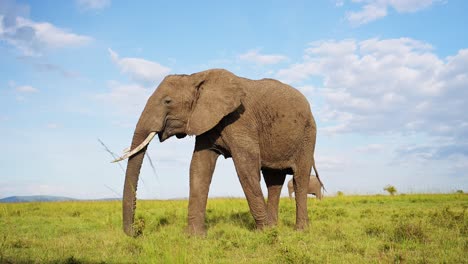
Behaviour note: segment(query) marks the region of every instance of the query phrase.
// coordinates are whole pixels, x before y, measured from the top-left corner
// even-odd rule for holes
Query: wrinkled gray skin
[[[322,198],[322,186],[318,178],[313,175],[310,176],[308,191],[307,192],[308,194],[312,194],[315,195],[320,201]],[[287,185],[290,199],[292,198],[292,194],[294,191],[293,180],[291,179],[288,183]]]
[[[312,166],[316,172],[314,161],[314,153],[316,138],[316,125],[307,100],[299,91],[278,81],[270,79],[252,80],[239,77],[225,70],[215,69],[188,75],[171,75],[166,77],[148,100],[134,131],[131,150],[143,142],[150,132],[157,132],[160,142],[174,135],[181,138],[187,135],[196,135],[196,140],[190,167],[190,189],[188,211],[188,233],[198,235],[206,235],[205,222],[205,213],[209,188],[218,155],[222,155],[226,158],[232,158],[242,187],[258,229],[277,224],[279,198],[286,174],[294,174],[296,201],[296,229],[304,229],[308,226],[307,203],[307,188]],[[139,174],[146,148],[129,158],[126,173],[123,200],[123,226],[125,233],[131,236],[137,235],[133,226],[136,204],[136,192]],[[261,170],[268,189],[268,203],[265,202],[260,185]]]

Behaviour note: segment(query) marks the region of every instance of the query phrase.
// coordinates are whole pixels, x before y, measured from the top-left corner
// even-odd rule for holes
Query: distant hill
[[[1,199],[0,198],[0,203],[6,203],[27,202],[42,202],[61,201],[74,201],[78,200],[73,198],[67,197],[54,196],[40,195],[35,195],[33,196],[12,196]]]
[[[100,198],[98,199],[89,199],[85,201],[119,201],[123,199],[119,198]]]
[[[0,203],[8,203],[29,202],[48,202],[69,201],[119,201],[122,199],[120,198],[109,198],[87,199],[78,199],[74,198],[57,196],[41,195],[34,195],[32,196],[12,196],[0,199]]]

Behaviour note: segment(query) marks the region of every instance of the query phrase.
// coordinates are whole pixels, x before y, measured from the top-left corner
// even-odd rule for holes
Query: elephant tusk
[[[131,151],[127,152],[125,152],[123,156],[112,161],[112,163],[118,162],[128,158],[139,152],[142,149],[149,144],[149,142],[153,139],[156,134],[156,132],[151,132],[147,137],[141,144]]]
[[[123,153],[125,154],[129,152],[130,152],[131,147],[126,147],[128,148],[123,149]]]

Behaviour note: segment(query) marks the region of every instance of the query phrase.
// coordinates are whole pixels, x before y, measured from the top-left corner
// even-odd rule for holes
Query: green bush
[[[389,194],[393,196],[397,191],[396,187],[395,187],[391,185],[386,185],[388,186],[385,186],[383,190],[388,192]]]
[[[424,242],[427,238],[427,236],[423,226],[421,223],[422,222],[414,223],[400,222],[395,228],[393,233],[393,237],[394,241],[399,242],[410,240],[421,242]]]

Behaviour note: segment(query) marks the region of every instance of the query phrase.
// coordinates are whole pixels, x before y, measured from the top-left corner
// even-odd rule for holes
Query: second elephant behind
[[[317,177],[313,175],[310,176],[310,177],[308,189],[307,193],[315,195],[316,197],[317,198],[321,200],[322,198],[322,185]],[[292,193],[294,192],[293,179],[291,179],[288,183],[287,188],[288,186],[289,197],[292,198]]]

